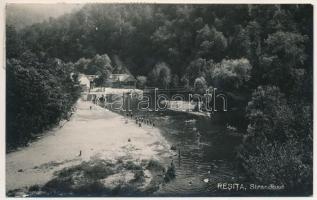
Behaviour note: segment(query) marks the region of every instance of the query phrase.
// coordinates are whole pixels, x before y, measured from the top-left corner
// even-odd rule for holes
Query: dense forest
[[[245,111],[245,120],[248,125],[240,131],[242,141],[236,158],[252,179],[265,184],[275,183],[287,185],[290,191],[295,192],[304,189],[311,195],[312,189],[312,163],[313,133],[312,129],[313,73],[313,7],[309,5],[141,5],[134,4],[126,5],[104,5],[90,4],[73,13],[32,25],[17,31],[13,24],[7,24],[7,123],[7,143],[41,131],[62,118],[78,97],[76,86],[76,77],[69,76],[73,73],[100,74],[100,85],[112,73],[127,71],[137,77],[139,87],[152,86],[163,88],[172,88],[183,87],[200,92],[210,87],[216,87],[233,94],[244,94],[245,99],[241,104]]]
[[[9,24],[14,24],[14,26],[17,30],[21,30],[23,28],[27,26],[29,26],[35,23],[39,23],[49,19],[50,18],[55,18],[63,15],[69,13],[73,12],[80,9],[83,5],[81,4],[62,4],[60,3],[48,5],[44,4],[10,4],[10,3],[6,5],[6,23]]]

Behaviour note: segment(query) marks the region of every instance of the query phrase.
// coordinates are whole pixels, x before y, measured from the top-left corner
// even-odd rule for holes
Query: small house
[[[117,88],[127,88],[131,89],[136,88],[136,80],[132,75],[128,74],[111,74],[109,78],[109,82],[112,87]]]
[[[86,75],[84,74],[79,74],[78,80],[79,80],[80,85],[84,92],[85,91],[89,91],[90,87],[90,81]]]

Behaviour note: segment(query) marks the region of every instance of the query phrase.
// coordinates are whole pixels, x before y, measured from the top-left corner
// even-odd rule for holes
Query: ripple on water
[[[201,117],[181,114],[170,113],[162,115],[154,112],[150,113],[141,113],[140,115],[146,116],[155,122],[156,126],[160,128],[163,136],[168,140],[170,144],[174,144],[177,148],[174,152],[174,156],[169,158],[164,165],[168,166],[173,159],[176,167],[176,178],[173,180],[163,185],[154,195],[163,196],[212,196],[216,194],[217,190],[217,183],[222,182],[231,181],[237,177],[237,171],[232,163],[235,152],[234,148],[235,144],[233,140],[225,134],[225,123],[215,122],[209,119],[205,119]],[[178,147],[181,148],[181,161],[178,160]],[[208,179],[209,180],[204,182],[204,179]]]

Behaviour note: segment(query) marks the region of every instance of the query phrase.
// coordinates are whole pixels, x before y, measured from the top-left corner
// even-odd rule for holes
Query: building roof
[[[78,81],[79,79],[80,84],[88,85],[89,87],[90,83],[90,82],[86,75],[82,74],[79,74]]]
[[[128,81],[135,81],[135,79],[132,75],[126,74],[111,74],[109,78],[111,81],[127,82]]]
[[[99,77],[99,75],[98,75],[84,75],[91,81],[95,81],[93,80]]]

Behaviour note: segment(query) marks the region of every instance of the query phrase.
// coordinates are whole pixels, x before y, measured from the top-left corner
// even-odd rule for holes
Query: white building
[[[82,86],[83,91],[88,91],[90,88],[90,81],[85,74],[79,74],[79,78],[78,79],[80,83],[81,88]]]

